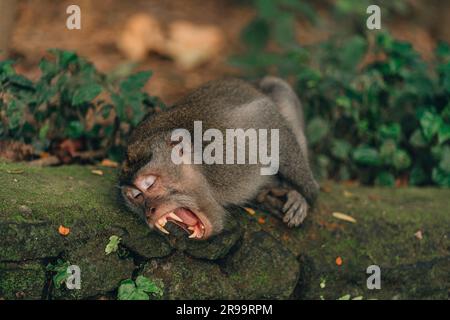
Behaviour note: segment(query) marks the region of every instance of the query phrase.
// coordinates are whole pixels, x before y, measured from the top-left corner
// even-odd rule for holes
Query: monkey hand
[[[308,204],[306,200],[300,193],[295,190],[290,190],[287,194],[287,200],[284,205],[282,209],[284,216],[283,221],[290,227],[295,227],[300,225],[306,217],[308,209]]]

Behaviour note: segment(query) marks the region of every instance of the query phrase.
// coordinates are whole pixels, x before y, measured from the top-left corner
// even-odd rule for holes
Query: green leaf
[[[113,103],[115,106],[117,113],[117,115],[120,121],[126,121],[127,119],[127,117],[125,111],[125,102],[121,95],[116,94],[112,94],[111,97],[111,99]]]
[[[12,60],[3,60],[5,61],[0,61],[0,75],[11,76],[15,74],[16,74],[15,70],[13,66],[14,65],[14,61]]]
[[[292,10],[295,14],[297,11],[298,13],[302,13],[306,18],[310,20],[310,22],[315,23],[317,22],[317,14],[314,7],[313,7],[309,4],[305,2],[296,0],[279,0],[282,7],[286,6],[288,10]]]
[[[450,187],[450,174],[445,172],[445,171],[440,168],[437,167],[432,170],[432,180],[437,184],[443,187]]]
[[[437,115],[429,111],[425,111],[422,115],[420,119],[420,122],[424,136],[427,141],[430,141],[439,130],[442,123],[442,118],[441,118]]]
[[[393,157],[397,148],[397,146],[394,140],[390,139],[384,141],[380,148],[380,156],[385,164],[391,164],[393,160]]]
[[[425,172],[421,166],[417,165],[413,167],[409,176],[409,184],[412,185],[419,185],[425,182],[427,178],[427,176]]]
[[[375,184],[378,185],[383,186],[387,186],[391,187],[395,185],[395,177],[390,173],[385,171],[378,174],[375,180]]]
[[[23,87],[29,89],[34,89],[34,85],[32,81],[21,75],[20,75],[14,74],[16,75],[12,75],[8,78],[9,82],[15,85]]]
[[[278,13],[277,6],[277,2],[272,0],[255,0],[254,3],[258,13],[260,17],[264,18],[265,19],[270,19],[274,17],[274,15]]]
[[[323,119],[319,117],[315,117],[317,118],[314,118],[308,123],[307,128],[307,134],[310,145],[314,146],[316,144],[324,138],[325,138],[328,133],[329,129],[329,125],[328,122]]]
[[[54,63],[46,59],[42,59],[39,64],[39,68],[40,68],[42,74],[42,78],[47,79],[47,81],[48,81],[55,76],[58,72],[58,66]]]
[[[342,68],[350,70],[356,69],[358,65],[365,53],[367,48],[367,43],[364,37],[359,36],[355,36],[346,42],[345,46],[335,53],[339,58],[341,65],[342,63]]]
[[[71,103],[76,106],[87,102],[90,102],[100,94],[102,90],[102,87],[98,84],[94,83],[90,83],[82,86],[75,90]]]
[[[450,124],[442,124],[439,129],[438,132],[438,143],[441,144],[445,142],[450,139]]]
[[[371,147],[362,145],[356,148],[353,152],[353,158],[358,164],[370,166],[378,166],[380,163],[380,156],[377,150]]]
[[[70,266],[70,262],[61,260],[62,259],[58,259],[54,265],[50,263],[47,265],[46,269],[49,271],[54,273],[53,277],[52,278],[53,283],[58,290],[65,281],[66,281],[70,274],[67,272],[67,268]]]
[[[105,250],[106,255],[107,255],[118,250],[120,241],[121,241],[121,238],[115,235],[114,235],[109,238],[109,242],[106,247]]]
[[[122,281],[119,287],[118,292],[118,300],[149,300],[150,298],[149,293],[159,298],[163,295],[162,289],[157,286],[151,281],[147,278],[143,276],[138,276],[135,283],[133,280],[129,279]]]
[[[81,137],[83,135],[84,131],[84,126],[81,122],[77,121],[70,121],[65,131],[68,138],[77,139]]]
[[[379,130],[379,132],[381,139],[385,140],[386,139],[391,139],[397,142],[400,140],[401,136],[401,128],[400,124],[396,123],[391,123],[393,124],[386,125],[382,125]]]
[[[288,47],[295,43],[295,35],[294,31],[295,27],[295,21],[294,17],[291,13],[287,12],[280,12],[277,17],[276,21],[272,25],[273,38],[280,46],[284,46]]]
[[[332,144],[331,151],[332,155],[338,159],[341,160],[347,160],[349,157],[350,152],[352,147],[350,143],[344,140],[335,139]]]
[[[442,151],[441,155],[441,159],[439,163],[439,168],[444,172],[448,174],[450,174],[450,146],[445,146]]]
[[[161,297],[163,294],[163,290],[154,283],[154,282],[147,278],[143,276],[138,276],[136,279],[136,286],[144,292],[153,294],[156,296]]]
[[[426,147],[428,144],[421,130],[417,129],[412,133],[412,134],[409,140],[409,141],[411,144],[413,146],[417,148]]]
[[[7,104],[6,114],[9,124],[9,129],[14,130],[19,128],[23,121],[24,111],[25,107],[21,100],[12,100]]]
[[[269,27],[266,21],[262,19],[257,18],[250,22],[244,29],[241,34],[241,38],[244,43],[248,46],[250,50],[254,51],[258,50],[262,50],[266,45],[268,41],[269,37]]]
[[[337,299],[338,300],[350,300],[351,297],[350,294],[347,294]]]
[[[396,150],[393,156],[393,163],[394,167],[398,170],[403,170],[408,168],[411,164],[411,159],[407,152],[403,150]]]
[[[351,104],[351,99],[349,97],[345,96],[340,96],[336,98],[336,104],[344,108],[344,110],[348,110],[350,109],[352,105]]]
[[[39,133],[39,140],[44,141],[46,140],[48,132],[50,127],[48,123],[45,124],[40,128]]]
[[[142,290],[138,288],[137,288],[130,296],[128,300],[150,300],[150,298],[148,294]]]
[[[131,75],[120,83],[120,87],[121,91],[124,95],[141,90],[145,85],[149,79],[151,77],[152,73],[151,71],[142,71]]]
[[[65,69],[69,66],[70,63],[75,62],[78,58],[78,57],[75,52],[71,51],[55,49],[50,49],[49,52],[53,54],[57,57],[58,64],[60,68]]]
[[[132,300],[134,292],[136,291],[136,286],[133,280],[129,279],[128,279],[121,282],[119,287],[118,290],[118,300]]]

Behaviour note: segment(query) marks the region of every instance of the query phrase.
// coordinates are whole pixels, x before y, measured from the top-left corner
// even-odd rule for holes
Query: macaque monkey
[[[302,108],[299,100],[289,84],[280,79],[272,77],[266,77],[256,83],[250,83],[236,79],[212,81],[202,86],[177,103],[166,111],[148,116],[140,123],[132,133],[129,140],[125,159],[119,175],[119,183],[122,197],[128,207],[142,217],[151,229],[156,228],[163,233],[169,233],[165,228],[166,223],[173,223],[184,229],[190,238],[204,240],[221,232],[227,217],[226,207],[233,204],[238,205],[255,198],[260,190],[281,185],[280,181],[290,189],[285,198],[283,210],[283,221],[290,227],[298,226],[303,222],[309,208],[315,201],[319,189],[309,166]],[[201,121],[204,131],[211,128],[223,133],[229,128],[279,130],[279,172],[275,175],[261,175],[261,164],[195,164],[175,164],[172,160],[172,154],[175,147],[182,143],[181,139],[173,141],[173,131],[182,128],[193,134],[195,121]],[[184,152],[192,151],[178,148],[179,155],[183,158]],[[245,143],[248,148],[250,138]]]

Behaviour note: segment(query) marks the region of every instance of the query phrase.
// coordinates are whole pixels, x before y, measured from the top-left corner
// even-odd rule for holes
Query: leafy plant
[[[106,247],[105,246],[105,251],[106,255],[108,255],[113,252],[117,252],[119,248],[119,244],[121,240],[121,238],[117,236],[114,235],[109,238],[109,241]]]
[[[49,51],[49,55],[41,60],[39,66],[41,73],[39,79],[33,81],[17,73],[13,67],[14,62],[10,60],[0,61],[0,138],[17,140],[34,145],[36,152],[48,151],[53,143],[66,139],[72,139],[82,142],[84,150],[100,150],[114,159],[118,159],[126,136],[132,127],[136,126],[146,113],[157,107],[163,107],[157,98],[149,96],[142,89],[152,74],[148,70],[131,74],[130,66],[116,70],[106,75],[100,72],[90,63],[73,52],[53,49]]]
[[[52,273],[53,273],[52,280],[53,283],[58,290],[65,281],[66,281],[70,274],[67,272],[67,268],[70,266],[70,262],[64,261],[60,259],[58,259],[55,264],[49,263],[46,268],[46,270]]]
[[[138,276],[135,281],[129,279],[122,281],[119,287],[118,292],[118,300],[149,300],[152,298],[158,299],[162,297],[163,293],[163,288],[162,284],[157,285],[149,279],[143,276]]]
[[[274,73],[291,80],[303,103],[307,121],[306,132],[312,152],[316,172],[321,178],[358,179],[365,183],[392,186],[405,180],[412,185],[434,184],[446,187],[450,186],[450,132],[450,52],[448,44],[440,44],[436,50],[435,61],[428,65],[409,43],[398,41],[385,32],[349,36],[335,36],[324,42],[307,47],[301,47],[293,41],[288,44],[278,41],[275,35],[269,31],[270,27],[261,25],[243,29],[243,39],[247,48],[242,54],[232,59],[232,63],[240,67],[252,78]],[[275,50],[267,44],[270,40],[279,46]]]

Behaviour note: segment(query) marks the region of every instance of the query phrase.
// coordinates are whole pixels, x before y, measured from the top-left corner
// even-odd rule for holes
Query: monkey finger
[[[306,202],[299,207],[294,216],[291,220],[291,222],[293,225],[294,226],[298,226],[303,222],[307,215],[307,207]]]
[[[292,197],[288,197],[288,198],[282,209],[283,212],[288,212],[290,209],[295,203],[296,202],[294,198]]]
[[[294,217],[296,212],[300,205],[298,202],[295,202],[286,213],[283,219],[283,221],[289,225]]]
[[[275,188],[270,189],[270,193],[274,196],[276,197],[280,197],[284,196],[289,192],[287,191],[290,191],[285,188],[279,188],[273,187]]]

